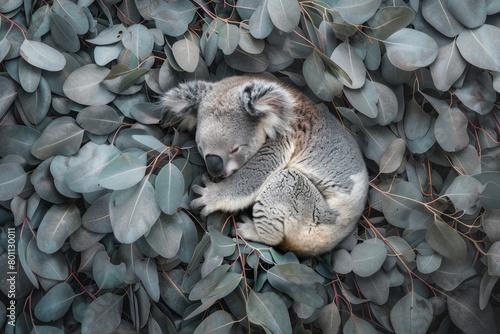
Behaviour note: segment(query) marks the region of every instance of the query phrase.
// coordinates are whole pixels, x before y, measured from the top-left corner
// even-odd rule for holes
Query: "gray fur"
[[[253,218],[242,217],[244,222],[238,224],[237,231],[243,238],[277,246],[304,256],[318,255],[330,251],[353,230],[364,208],[368,186],[366,167],[356,141],[327,110],[318,110],[301,94],[276,82],[253,77],[234,77],[212,84],[198,81],[185,84],[168,92],[162,97],[161,104],[166,110],[165,125],[179,124],[189,129],[196,125],[196,139],[200,153],[205,157],[209,173],[222,181],[212,182],[207,176],[203,179],[205,187],[193,186],[193,191],[201,197],[192,201],[191,206],[206,215],[216,211],[236,212],[252,207]]]

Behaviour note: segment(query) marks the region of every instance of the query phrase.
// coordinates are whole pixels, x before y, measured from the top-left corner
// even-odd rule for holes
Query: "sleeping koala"
[[[368,176],[362,155],[355,140],[328,111],[316,109],[306,97],[285,85],[264,78],[240,76],[228,78],[216,83],[197,81],[182,84],[161,96],[160,104],[165,112],[162,122],[164,126],[175,126],[190,130],[196,127],[196,140],[200,154],[204,157],[209,174],[220,182],[212,182],[206,175],[203,179],[205,187],[195,185],[191,188],[199,197],[191,202],[192,209],[201,209],[201,215],[207,215],[215,211],[235,212],[252,207],[252,218],[242,217],[243,223],[237,223],[237,232],[242,238],[280,247],[285,251],[292,251],[301,256],[314,256],[330,251],[353,230],[364,208],[368,187]]]

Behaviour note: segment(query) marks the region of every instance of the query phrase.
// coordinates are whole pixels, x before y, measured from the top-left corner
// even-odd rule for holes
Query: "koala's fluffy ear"
[[[191,81],[193,82],[182,83],[179,86],[168,91],[160,98],[159,104],[163,111],[161,123],[162,127],[171,126],[179,126],[177,128],[191,130],[196,126],[197,120],[197,112],[199,104],[203,98],[212,88],[212,84],[204,81]]]
[[[294,119],[294,115],[292,111],[296,103],[293,95],[284,87],[277,83],[260,80],[254,80],[245,85],[242,91],[241,100],[244,109],[252,116],[261,118],[261,122],[267,135],[272,139],[278,134],[284,134],[291,130],[291,123]]]

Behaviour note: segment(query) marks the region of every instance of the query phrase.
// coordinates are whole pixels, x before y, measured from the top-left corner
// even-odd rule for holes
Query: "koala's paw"
[[[237,226],[236,231],[243,239],[248,240],[259,241],[259,236],[255,227],[255,224],[253,220],[248,217],[244,215],[240,215],[239,218],[244,222],[240,222],[236,223]]]
[[[207,174],[202,177],[202,182],[204,183],[205,187],[198,185],[193,185],[191,188],[194,193],[201,196],[191,201],[190,205],[192,209],[200,212],[202,216],[207,216],[211,213],[217,211],[218,193],[219,193],[217,183],[212,182],[209,178]]]

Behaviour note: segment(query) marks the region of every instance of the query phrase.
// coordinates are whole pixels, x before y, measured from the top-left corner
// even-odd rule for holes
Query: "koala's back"
[[[310,246],[306,244],[311,242],[311,230],[307,230],[307,235],[301,235],[298,228],[294,228],[283,242],[285,248],[301,253],[321,253],[330,249],[344,237],[352,231],[364,208],[366,201],[368,186],[368,176],[362,153],[356,140],[342,125],[338,119],[325,108],[317,108],[305,97],[301,93],[296,93],[296,107],[294,112],[297,116],[294,126],[294,130],[289,139],[294,144],[294,151],[286,167],[297,171],[306,176],[320,192],[335,215],[330,226],[323,227],[314,238],[314,246],[311,251],[304,251]],[[298,201],[294,203],[298,212],[308,210],[302,206],[310,204]]]

